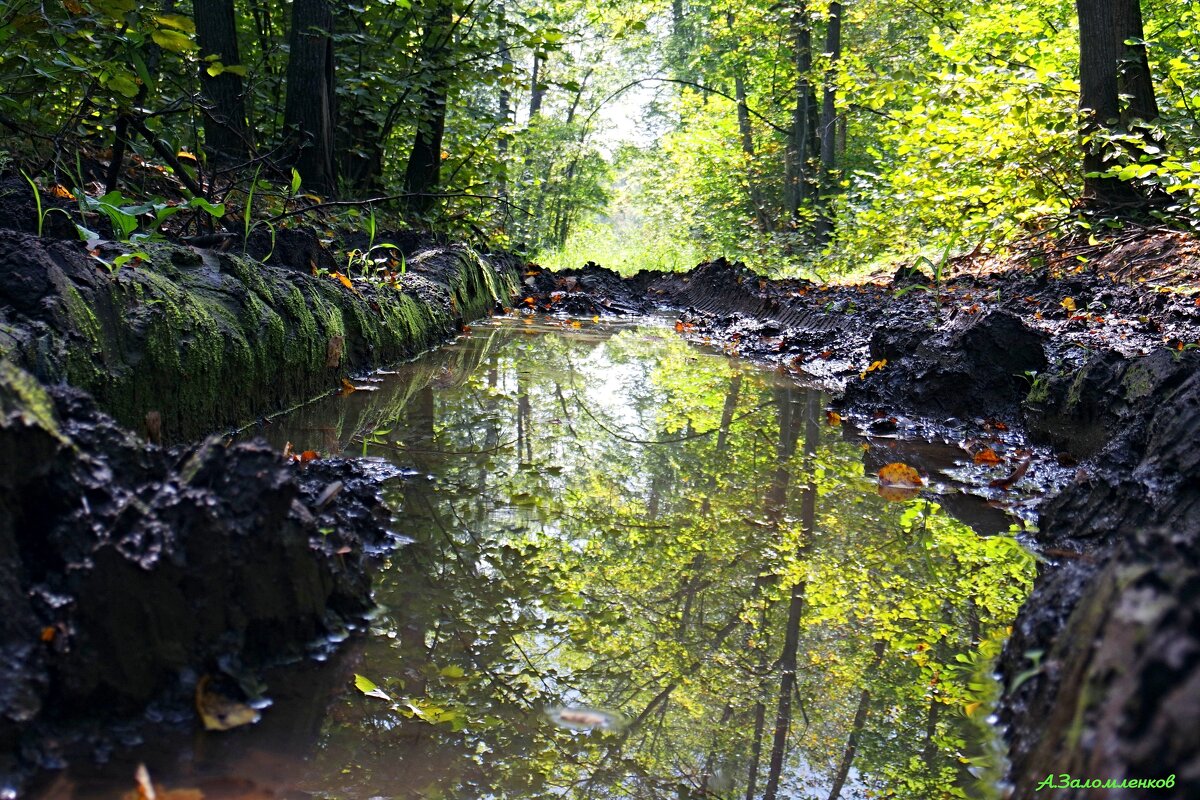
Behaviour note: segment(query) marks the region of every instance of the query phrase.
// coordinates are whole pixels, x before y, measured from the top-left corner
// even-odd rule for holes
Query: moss
[[[451,251],[430,266],[411,270],[419,296],[381,286],[350,291],[337,282],[230,256],[200,259],[192,250],[156,244],[149,264],[100,282],[86,281],[60,287],[61,309],[50,337],[0,336],[44,380],[66,380],[92,392],[102,406],[128,427],[141,428],[149,410],[161,413],[165,439],[195,438],[219,428],[243,423],[317,395],[331,387],[337,374],[373,368],[408,357],[455,331],[457,317],[472,318],[489,308],[506,279],[515,286],[515,276],[504,277],[471,250]],[[343,337],[342,359],[336,370],[327,365],[330,340]],[[91,272],[95,267],[83,259],[73,266]],[[460,313],[450,313],[451,299]]]
[[[17,416],[28,424],[38,427],[49,433],[60,442],[67,443],[67,439],[61,432],[58,426],[52,401],[40,383],[30,374],[5,359],[0,361],[0,406],[6,417]]]

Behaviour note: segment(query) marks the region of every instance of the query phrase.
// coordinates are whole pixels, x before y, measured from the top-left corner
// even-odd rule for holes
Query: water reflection
[[[390,489],[400,532],[414,541],[391,557],[377,584],[383,612],[349,656],[330,668],[341,690],[308,699],[327,712],[303,745],[289,739],[290,766],[266,780],[238,758],[271,749],[267,726],[245,733],[236,757],[209,760],[191,775],[234,773],[266,783],[274,792],[357,798],[826,798],[987,796],[987,787],[973,779],[994,756],[980,721],[990,689],[982,675],[1031,585],[1033,562],[1011,538],[979,535],[924,497],[889,504],[864,474],[861,446],[828,422],[822,397],[762,371],[691,347],[666,328],[585,324],[561,337],[539,325],[506,320],[483,325],[461,340],[384,378],[378,391],[331,398],[276,421],[264,431],[276,445],[386,457],[417,472]],[[555,724],[591,716],[619,719],[621,724]],[[354,686],[357,674],[376,688],[369,696]]]

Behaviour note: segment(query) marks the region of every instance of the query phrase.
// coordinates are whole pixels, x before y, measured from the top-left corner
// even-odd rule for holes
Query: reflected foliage
[[[390,458],[416,471],[392,491],[402,530],[415,541],[392,557],[377,594],[384,607],[356,670],[383,691],[368,696],[348,685],[328,720],[306,790],[333,796],[492,797],[963,797],[989,793],[972,775],[985,773],[993,755],[982,721],[992,689],[984,675],[1032,581],[1033,561],[1013,539],[980,536],[925,497],[888,503],[863,473],[861,446],[830,425],[821,397],[752,367],[692,348],[664,328],[591,325],[564,337],[509,321],[480,327],[471,336],[385,380],[382,391],[329,399],[282,422],[272,434],[304,447],[329,446]],[[613,709],[628,722],[618,730],[574,731],[555,726],[545,710],[563,705]]]

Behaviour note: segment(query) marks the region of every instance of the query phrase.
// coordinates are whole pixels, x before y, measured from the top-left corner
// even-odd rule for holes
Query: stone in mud
[[[1008,311],[996,310],[980,315],[962,314],[943,330],[931,331],[927,321],[911,318],[877,327],[871,338],[871,357],[875,360],[887,359],[886,367],[865,373],[863,380],[848,383],[844,402],[869,406],[914,409],[924,414],[981,415],[1013,415],[1028,386],[1026,374],[1045,369],[1044,336],[1026,326],[1021,319]]]
[[[389,539],[373,466],[334,461],[289,466],[278,454],[257,443],[228,446],[214,438],[192,450],[168,451],[142,443],[97,411],[89,397],[71,388],[42,389],[30,375],[0,360],[0,674],[0,753],[38,756],[37,729],[55,722],[88,716],[137,713],[151,699],[165,697],[186,706],[190,682],[222,661],[252,668],[302,655],[309,643],[329,635],[371,606],[367,554],[386,546]],[[0,774],[15,770],[12,760],[0,764]]]

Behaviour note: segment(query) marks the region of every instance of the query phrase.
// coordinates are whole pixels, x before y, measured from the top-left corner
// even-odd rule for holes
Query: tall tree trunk
[[[806,583],[800,582],[792,587],[783,648],[780,659],[780,685],[776,710],[774,733],[763,799],[777,800],[786,755],[792,716],[792,700],[797,680],[797,659],[801,621],[806,595]],[[806,403],[804,453],[804,469],[808,479],[803,490],[801,521],[803,535],[802,552],[809,547],[815,526],[816,490],[812,473],[812,464],[819,442],[819,427],[816,421],[819,395],[810,391]],[[770,495],[776,514],[781,514],[786,505],[790,473],[787,465],[794,450],[798,426],[793,424],[791,410],[791,391],[789,387],[780,399],[780,443],[777,450],[777,468]]]
[[[821,172],[820,178],[821,206],[816,229],[818,243],[824,245],[831,238],[834,228],[833,212],[830,207],[832,195],[836,193],[838,184],[837,161],[838,117],[836,111],[837,63],[841,56],[841,28],[842,4],[836,0],[831,0],[828,7],[829,17],[826,31],[825,52],[830,61],[824,75],[824,81],[820,130],[820,150]]]
[[[531,89],[529,109],[529,116],[531,120],[538,115],[544,98],[545,90],[542,86],[542,66],[545,62],[545,58],[535,52],[533,62],[531,80]]]
[[[861,693],[859,702],[839,767],[830,790],[827,800],[838,800],[842,789],[848,777],[856,753],[858,741],[865,726],[871,697],[870,690],[864,686]],[[876,671],[882,662],[886,647],[885,641],[877,641],[874,650],[876,657],[864,677],[864,685],[869,676]]]
[[[497,176],[497,195],[502,198],[508,198],[508,155],[511,145],[512,135],[503,129],[498,137],[497,150],[499,170]],[[500,2],[497,7],[497,13],[502,39],[502,45],[500,53],[501,63],[510,72],[514,63],[505,26],[506,7],[504,2]],[[512,120],[513,114],[512,96],[507,84],[501,82],[498,100],[498,122],[503,128],[507,128]],[[502,210],[506,220],[509,209],[505,206]]]
[[[251,152],[251,140],[246,120],[246,110],[242,77],[233,72],[223,71],[214,77],[207,72],[212,63],[205,57],[216,56],[217,62],[225,67],[241,66],[233,0],[194,0],[193,11],[197,40],[202,58],[200,72],[201,87],[208,104],[204,111],[203,119],[205,143],[209,159],[214,162],[244,161]]]
[[[806,2],[801,2],[793,9],[791,23],[796,80],[794,90],[795,102],[785,155],[785,170],[784,201],[785,211],[792,220],[798,220],[802,206],[813,194],[812,161],[818,153],[817,137],[818,110],[815,92],[811,81],[812,59],[812,45],[811,26]]]
[[[422,103],[414,140],[405,172],[404,191],[411,196],[406,200],[408,208],[417,213],[425,213],[434,206],[437,199],[431,195],[439,188],[448,95],[448,84],[445,70],[441,68],[452,35],[453,21],[452,4],[446,0],[439,0],[431,10],[426,27],[421,59],[426,81],[421,91]]]
[[[1115,153],[1115,146],[1103,141],[1105,134],[1125,130],[1134,119],[1152,121],[1158,117],[1158,110],[1145,46],[1139,43],[1144,36],[1140,0],[1076,0],[1080,35],[1080,107],[1083,113],[1085,196],[1092,204],[1102,207],[1141,203],[1144,199],[1131,183],[1113,178],[1086,177],[1092,173],[1103,172],[1114,164],[1106,158]]]
[[[334,58],[332,34],[334,21],[331,3],[326,0],[293,0],[284,125],[299,141],[300,148],[294,163],[306,186],[317,192],[331,193],[336,190],[337,178],[334,148],[336,101],[334,78]]]

